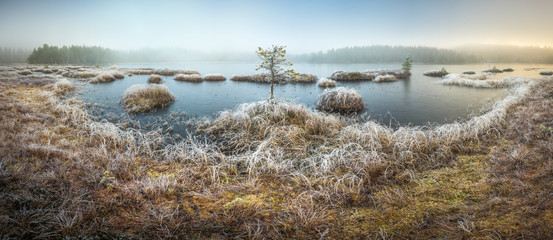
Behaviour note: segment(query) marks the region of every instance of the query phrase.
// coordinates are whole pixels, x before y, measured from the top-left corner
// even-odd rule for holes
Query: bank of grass
[[[552,154],[553,84],[549,81],[511,86],[511,93],[487,112],[466,122],[434,126],[391,129],[373,122],[356,123],[341,117],[317,112],[300,105],[284,101],[250,103],[220,114],[217,118],[203,120],[197,127],[214,142],[193,136],[177,143],[160,131],[145,132],[131,129],[122,129],[111,123],[93,121],[77,99],[61,100],[48,90],[52,79],[0,74],[0,206],[0,234],[9,238],[213,238],[336,238],[469,238],[486,239],[530,238],[547,239],[553,236],[550,227],[553,222],[551,194]]]

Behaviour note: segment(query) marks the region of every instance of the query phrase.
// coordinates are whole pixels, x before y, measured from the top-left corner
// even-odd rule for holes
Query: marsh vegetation
[[[27,238],[97,237],[102,238],[297,238],[325,237],[338,238],[346,235],[356,238],[370,237],[407,238],[415,235],[422,238],[551,237],[552,205],[548,193],[552,191],[548,178],[553,172],[550,162],[553,148],[550,120],[553,116],[552,79],[505,78],[498,80],[492,77],[462,76],[464,81],[482,82],[507,89],[507,94],[483,112],[464,121],[433,125],[390,127],[371,120],[363,121],[347,116],[322,112],[298,103],[280,99],[253,101],[219,113],[215,117],[198,119],[191,124],[196,132],[178,140],[161,129],[146,130],[107,121],[99,121],[87,111],[84,102],[70,96],[85,80],[41,73],[21,75],[7,67],[0,72],[1,124],[0,158],[1,210],[0,230],[4,236]],[[143,84],[131,87],[122,94],[121,103],[131,112],[149,111],[147,106],[166,107],[176,100],[165,85]],[[320,105],[351,110],[364,103],[357,92],[340,87],[322,92]],[[98,73],[92,79],[106,70],[82,70]],[[460,78],[450,75],[443,80]],[[81,68],[65,70],[79,72]]]

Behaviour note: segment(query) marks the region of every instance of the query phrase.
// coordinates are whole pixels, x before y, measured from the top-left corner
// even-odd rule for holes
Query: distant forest
[[[362,47],[349,47],[329,50],[325,52],[320,51],[316,53],[306,54],[297,56],[293,59],[300,62],[319,63],[372,63],[395,62],[401,62],[405,60],[406,56],[410,55],[414,61],[420,63],[453,64],[474,63],[483,61],[476,55],[462,53],[452,50],[442,49],[427,47],[382,46],[364,46]]]
[[[294,57],[294,61],[314,63],[370,63],[393,62],[402,62],[409,54],[416,63],[439,64],[456,64],[479,63],[491,62],[494,63],[542,63],[553,64],[553,48],[528,47],[485,45],[473,45],[459,48],[453,50],[428,47],[383,46],[345,47],[347,48],[332,49],[325,52],[320,51],[316,53],[298,55]]]
[[[321,63],[371,63],[402,62],[409,54],[416,63],[437,64],[443,64],[494,63],[534,63],[553,64],[553,48],[541,47],[528,47],[485,45],[472,45],[451,49],[442,49],[430,47],[378,46],[347,47],[307,54],[292,55],[288,57],[294,62]],[[7,48],[0,48],[0,63],[21,63],[25,62],[35,64],[72,64],[89,65],[119,63],[149,63],[188,61],[221,62],[253,62],[258,60],[254,52],[226,52],[209,53],[173,48],[154,49],[148,48],[126,51],[120,51],[94,46],[50,46],[46,44],[42,46],[31,50]]]
[[[81,46],[69,46],[71,47],[64,46],[60,48],[56,46],[51,46],[44,44],[43,46],[33,50],[31,54],[27,57],[27,62],[33,64],[83,64],[87,65],[108,63],[113,62],[113,51],[109,49],[95,46],[91,47]]]

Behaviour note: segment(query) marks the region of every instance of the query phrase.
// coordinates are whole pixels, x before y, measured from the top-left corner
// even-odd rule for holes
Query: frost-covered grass
[[[323,78],[318,81],[318,86],[321,87],[335,87],[336,85],[336,81],[330,79],[324,78]]]
[[[231,78],[232,81],[247,82],[267,83],[270,83],[271,80],[269,74],[261,73],[263,74],[247,75],[233,75]]]
[[[83,104],[75,99],[62,100],[50,91],[52,82],[59,79],[49,76],[27,77],[12,73],[0,73],[0,203],[1,207],[0,234],[6,238],[139,238],[146,239],[169,238],[335,238],[453,238],[500,239],[517,238],[550,239],[552,175],[550,157],[553,153],[552,107],[553,85],[550,80],[513,81],[506,96],[485,112],[466,121],[440,125],[392,128],[373,122],[356,122],[347,117],[319,112],[299,104],[281,100],[262,101],[242,104],[235,109],[222,112],[215,118],[198,120],[196,127],[201,133],[178,141],[158,130],[125,129],[106,121],[95,121],[87,112]],[[142,89],[161,85],[143,85]]]
[[[391,75],[397,79],[404,79],[408,78],[412,75],[409,71],[397,70],[368,70],[370,71],[359,72],[337,71],[331,75],[330,79],[338,81],[373,81],[376,77],[381,76]]]
[[[137,69],[120,69],[127,74],[142,75],[150,75],[155,74],[165,76],[174,76],[178,74],[199,74],[199,72],[191,70],[175,70],[163,69],[143,68],[139,68]]]
[[[148,83],[161,84],[162,82],[163,81],[161,76],[159,75],[153,74],[151,75],[150,75],[147,81]]]
[[[489,75],[483,74],[472,75],[458,74],[449,74],[443,78],[440,82],[445,85],[453,85],[473,87],[480,88],[501,88],[510,87],[519,84],[526,83],[532,80],[520,77],[506,77],[502,79],[488,79]]]
[[[392,82],[397,81],[397,78],[395,76],[391,75],[381,75],[377,76],[374,80],[376,82]]]
[[[26,71],[22,71],[18,72],[18,74],[26,76],[26,75],[30,75],[33,73],[31,71],[25,70]]]
[[[179,81],[196,82],[202,82],[203,80],[201,76],[202,75],[196,74],[177,74],[174,78],[174,80]]]
[[[423,75],[427,76],[436,77],[441,77],[445,76],[449,74],[445,69],[440,69],[442,70],[432,70],[424,72]]]
[[[125,108],[129,112],[133,113],[142,112],[146,112],[167,107],[172,104],[176,100],[172,93],[170,93],[167,87],[163,85],[154,84],[152,85],[138,84],[130,87],[124,91],[121,101],[121,103]]]
[[[108,73],[103,73],[98,75],[89,82],[93,84],[100,83],[106,83],[115,81],[116,79],[112,74]]]
[[[76,89],[75,84],[70,81],[66,79],[60,79],[54,84],[53,89],[54,93],[61,96],[66,95],[73,92]]]
[[[293,83],[313,83],[317,82],[318,78],[316,75],[310,74],[296,74],[298,75],[293,75],[290,80]]]
[[[348,113],[361,111],[364,107],[364,103],[362,98],[356,90],[348,88],[343,87],[339,87],[331,90],[327,89],[319,96],[317,103],[317,108],[329,112],[341,112]]]
[[[219,73],[210,73],[212,74],[207,74],[204,76],[204,80],[207,81],[225,81],[226,79],[227,78],[223,75]]]

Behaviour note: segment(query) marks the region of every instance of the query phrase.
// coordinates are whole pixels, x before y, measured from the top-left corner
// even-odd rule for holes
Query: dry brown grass
[[[178,81],[195,82],[201,82],[203,81],[202,77],[198,74],[177,74],[174,78],[174,80]]]
[[[115,81],[116,79],[113,75],[108,73],[103,73],[105,74],[101,74],[91,80],[90,83],[94,84],[99,83],[107,83]]]
[[[163,85],[150,85],[138,84],[132,86],[125,90],[121,99],[121,103],[125,108],[129,112],[133,113],[142,112],[146,112],[158,109],[167,107],[172,104],[175,100],[174,96],[169,92],[167,87]]]
[[[206,74],[204,78],[205,81],[225,81],[226,79],[226,77],[221,74],[215,73],[213,74]]]

